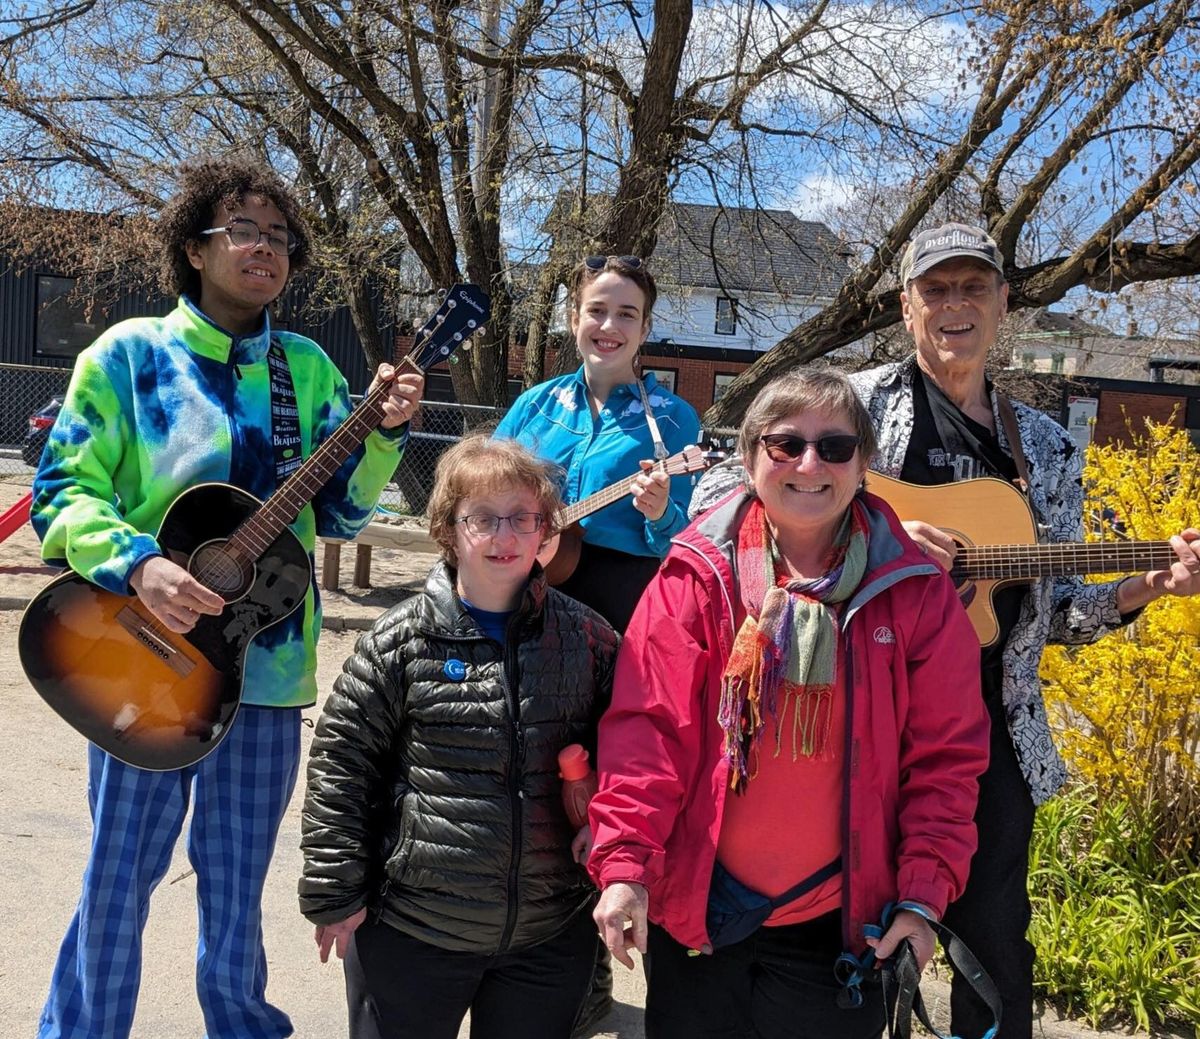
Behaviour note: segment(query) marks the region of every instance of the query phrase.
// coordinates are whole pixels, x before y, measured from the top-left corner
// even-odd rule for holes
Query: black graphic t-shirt
[[[997,435],[959,410],[920,370],[913,380],[914,425],[900,477],[905,481],[920,485],[941,484],[987,476],[997,477],[1011,483],[1018,476],[1015,462],[1000,446]],[[992,598],[999,630],[998,639],[982,651],[982,675],[984,696],[989,702],[1001,697],[1003,648],[1017,622],[1027,585],[1002,587]]]

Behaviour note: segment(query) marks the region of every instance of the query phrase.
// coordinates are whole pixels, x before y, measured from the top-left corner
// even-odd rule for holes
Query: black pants
[[[863,984],[864,1006],[847,1011],[837,1007],[838,984],[834,976],[834,964],[842,948],[839,914],[835,912],[805,923],[779,927],[762,927],[744,941],[718,949],[711,955],[692,955],[658,926],[650,925],[647,959],[646,1039],[877,1039],[885,1025],[881,988],[874,977]]]
[[[975,817],[978,833],[978,846],[963,895],[946,910],[944,923],[966,943],[998,986],[1004,1012],[997,1039],[1032,1039],[1034,949],[1025,937],[1032,913],[1027,889],[1028,859],[1035,809],[1017,760],[1002,710],[994,700],[988,704],[992,724],[989,767],[980,778],[979,800]],[[991,1012],[957,974],[952,981],[952,1033],[965,1039],[978,1039],[991,1024]]]
[[[583,542],[580,559],[574,572],[558,589],[565,594],[581,602],[600,613],[618,633],[624,633],[643,591],[662,563],[657,557],[637,556]]]
[[[572,574],[558,589],[600,613],[620,633],[624,633],[643,591],[658,569],[661,561],[655,557],[637,556],[583,542],[581,549],[580,561]],[[595,971],[591,989],[597,995],[612,993],[611,957],[603,942],[597,939],[595,954]]]
[[[406,935],[388,925],[370,919],[357,929],[344,962],[349,1012],[349,1039],[454,1039],[468,1010],[471,1015],[471,1039],[568,1039],[592,973],[596,929],[589,912],[581,910],[562,933],[539,944],[493,956],[444,950]]]

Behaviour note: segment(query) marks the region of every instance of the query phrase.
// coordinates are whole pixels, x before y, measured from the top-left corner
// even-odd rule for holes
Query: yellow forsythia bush
[[[1100,799],[1115,798],[1129,804],[1154,831],[1162,854],[1200,852],[1200,600],[1167,596],[1152,603],[1134,623],[1087,647],[1048,647],[1042,666],[1046,700],[1060,747],[1073,774],[1095,787]],[[1132,447],[1090,448],[1085,475],[1088,541],[1117,538],[1108,523],[1096,534],[1102,510],[1111,508],[1125,525],[1125,536],[1139,540],[1163,540],[1189,526],[1200,527],[1198,453],[1184,430],[1148,422],[1143,432],[1131,429]]]

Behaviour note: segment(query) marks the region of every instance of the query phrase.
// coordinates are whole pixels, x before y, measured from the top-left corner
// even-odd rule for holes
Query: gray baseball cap
[[[1003,275],[1004,260],[994,239],[983,228],[956,222],[950,222],[937,227],[917,232],[907,246],[900,265],[900,285],[905,288],[911,280],[924,274],[934,267],[950,259],[967,258],[983,262]]]

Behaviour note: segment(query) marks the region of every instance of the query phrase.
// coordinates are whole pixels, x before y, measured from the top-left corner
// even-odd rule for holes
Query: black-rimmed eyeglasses
[[[611,260],[632,269],[640,269],[643,264],[642,258],[634,255],[591,255],[584,258],[584,265],[590,270],[599,272],[604,270]]]
[[[245,250],[254,250],[263,239],[274,252],[292,254],[298,244],[296,237],[290,229],[273,227],[263,232],[254,221],[246,218],[234,218],[225,226],[211,228],[198,232],[202,235],[227,234],[234,247]]]
[[[759,440],[763,445],[769,458],[777,462],[794,461],[802,457],[808,446],[813,446],[819,458],[828,463],[845,463],[852,459],[860,444],[860,437],[852,434],[828,434],[811,441],[791,433],[774,433],[760,436]]]
[[[498,516],[486,513],[471,514],[457,518],[455,522],[463,524],[470,533],[477,536],[491,536],[498,532],[502,521],[507,521],[512,531],[517,534],[531,534],[541,529],[544,516],[538,512],[520,512],[505,516]]]

